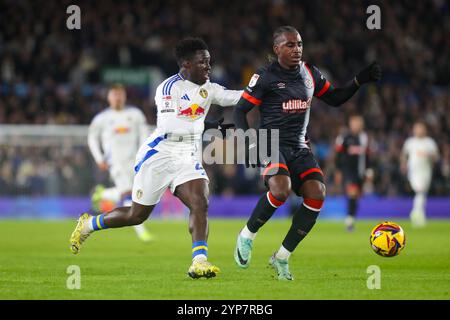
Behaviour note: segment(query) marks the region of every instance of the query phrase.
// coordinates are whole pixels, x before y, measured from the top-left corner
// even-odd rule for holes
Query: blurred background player
[[[102,184],[97,184],[95,187],[91,197],[91,202],[93,211],[97,213],[107,212],[113,209],[120,200],[121,198],[121,194],[118,188],[115,187],[115,186],[107,188]]]
[[[412,225],[416,227],[423,227],[426,223],[426,199],[432,178],[433,168],[433,164],[438,161],[439,153],[437,145],[433,139],[427,135],[427,130],[426,125],[422,122],[416,122],[413,127],[413,137],[408,138],[403,145],[401,163],[401,172],[406,173],[411,187],[415,194],[413,205],[410,215]]]
[[[350,117],[349,122],[349,131],[338,136],[336,140],[336,167],[341,172],[337,176],[343,178],[346,196],[348,200],[347,215],[345,222],[348,231],[352,231],[354,227],[354,223],[358,207],[358,200],[362,193],[362,189],[366,174],[368,159],[369,143],[367,134],[364,131],[364,120],[362,116],[356,115]]]
[[[373,63],[362,70],[349,82],[344,86],[336,88],[322,75],[318,68],[302,60],[303,42],[299,33],[293,26],[283,26],[276,29],[273,35],[273,50],[278,59],[266,67],[260,68],[250,81],[234,111],[235,126],[245,131],[249,129],[246,115],[253,107],[257,106],[261,114],[260,129],[279,130],[279,163],[269,163],[264,170],[263,177],[268,191],[261,196],[248,221],[238,236],[234,256],[238,267],[248,268],[250,262],[253,242],[259,229],[271,218],[274,213],[289,197],[291,190],[298,196],[303,197],[303,202],[294,213],[291,226],[280,247],[270,258],[269,263],[275,269],[278,280],[293,280],[288,264],[288,260],[291,254],[311,230],[315,224],[325,199],[325,185],[322,171],[308,144],[306,134],[311,112],[311,103],[313,96],[332,106],[339,106],[351,98],[363,84],[379,80],[381,76],[381,68],[377,63]],[[249,165],[261,165],[249,163]],[[320,122],[315,124],[320,126]]]
[[[179,72],[163,81],[156,90],[155,100],[157,107],[157,127],[150,137],[142,144],[137,154],[134,168],[135,174],[132,192],[132,207],[119,207],[106,214],[93,217],[86,213],[81,216],[70,240],[72,253],[78,253],[81,245],[92,232],[108,228],[116,228],[137,225],[145,221],[168,188],[189,208],[189,229],[192,241],[192,262],[187,274],[193,278],[213,278],[220,272],[219,268],[208,261],[208,213],[209,179],[201,163],[202,135],[206,127],[212,129],[211,122],[205,125],[205,118],[212,104],[223,106],[235,106],[240,98],[243,91],[229,90],[209,80],[211,70],[209,50],[205,42],[198,38],[187,38],[176,44],[175,55],[179,68]],[[215,122],[216,128],[223,127],[220,121]]]
[[[89,126],[88,141],[89,148],[96,162],[99,169],[103,171],[109,170],[110,176],[114,183],[114,187],[106,189],[100,185],[96,187],[92,198],[93,202],[93,208],[99,211],[106,209],[101,207],[102,202],[113,202],[115,206],[119,204],[126,207],[130,207],[132,202],[131,197],[131,193],[134,175],[134,164],[135,156],[140,145],[147,138],[149,133],[145,116],[140,109],[126,105],[126,92],[124,86],[120,84],[114,84],[109,88],[107,98],[109,107],[96,115]],[[140,240],[147,242],[152,239],[152,235],[148,232],[143,224],[133,226]]]

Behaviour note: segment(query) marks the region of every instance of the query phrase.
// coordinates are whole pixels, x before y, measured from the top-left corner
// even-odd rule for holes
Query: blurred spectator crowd
[[[102,69],[111,66],[133,68],[156,67],[167,77],[178,70],[173,57],[173,45],[184,36],[193,35],[203,37],[209,45],[212,58],[212,79],[232,89],[243,88],[257,67],[266,63],[271,52],[272,32],[277,26],[289,24],[297,27],[304,40],[303,59],[317,66],[336,87],[350,80],[359,69],[376,59],[383,66],[383,78],[380,83],[363,87],[352,100],[340,108],[329,107],[316,99],[313,103],[308,131],[314,150],[326,175],[328,194],[342,194],[342,187],[335,183],[334,140],[345,127],[348,117],[353,114],[363,114],[367,131],[373,144],[373,178],[366,186],[366,193],[394,196],[411,193],[409,187],[399,168],[399,156],[404,139],[410,135],[413,122],[421,119],[428,124],[429,133],[438,143],[441,155],[435,169],[431,195],[450,195],[450,83],[449,79],[450,33],[449,4],[446,0],[402,1],[298,1],[278,0],[244,1],[233,0],[159,1],[76,1],[81,10],[81,30],[68,30],[66,26],[67,8],[72,1],[23,1],[5,0],[0,3],[0,124],[88,124],[94,115],[105,107],[105,84],[102,80]],[[98,180],[90,154],[86,147],[20,147],[0,145],[0,194],[60,194],[71,195],[86,194]],[[259,175],[240,166],[216,166],[208,166],[213,193],[228,195],[260,192],[263,187]],[[151,125],[156,124],[156,111],[150,87],[128,86],[128,102],[143,109]],[[377,3],[381,9],[381,30],[369,30],[366,26],[366,7]],[[231,122],[231,110],[213,109],[209,117],[223,116]],[[256,109],[249,114],[253,125],[258,124],[258,113]]]

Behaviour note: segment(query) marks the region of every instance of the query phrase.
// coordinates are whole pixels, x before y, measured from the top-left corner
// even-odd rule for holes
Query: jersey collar
[[[182,73],[181,72],[180,70],[178,73],[178,75],[182,80],[186,80]]]

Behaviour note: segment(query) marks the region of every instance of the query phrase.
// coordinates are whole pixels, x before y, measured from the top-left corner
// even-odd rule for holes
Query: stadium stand
[[[65,26],[67,15],[65,10],[71,1],[46,2],[4,1],[0,5],[0,124],[88,124],[94,115],[106,106],[104,72],[106,67],[139,68],[154,67],[166,76],[178,71],[172,52],[173,44],[183,36],[194,35],[204,37],[210,48],[213,66],[212,79],[230,88],[242,88],[258,66],[265,63],[271,50],[272,32],[278,25],[291,24],[298,28],[304,40],[304,59],[318,66],[334,85],[344,84],[365,64],[375,59],[382,63],[384,75],[380,84],[368,87],[339,109],[326,106],[318,100],[314,101],[309,135],[327,178],[328,194],[341,194],[342,188],[334,183],[334,140],[351,114],[360,113],[365,118],[369,135],[373,142],[372,161],[375,175],[372,184],[366,186],[366,193],[392,196],[410,194],[411,190],[399,170],[399,156],[403,142],[410,133],[413,122],[420,119],[428,124],[430,134],[438,143],[441,154],[430,193],[436,195],[450,195],[450,81],[448,77],[450,49],[448,38],[450,32],[449,5],[446,1],[434,0],[389,2],[388,6],[381,4],[383,32],[364,30],[366,14],[361,8],[360,1],[291,1],[277,0],[253,2],[234,0],[220,2],[207,0],[187,1],[125,1],[76,1],[81,8],[82,20],[81,30],[69,31]],[[93,184],[106,178],[97,174],[87,147],[69,146],[64,148],[2,145],[0,149],[0,190],[3,195],[86,195]],[[258,176],[239,167],[209,166],[208,170],[212,183],[213,193],[226,195],[258,192],[263,187]],[[129,103],[142,107],[151,126],[156,123],[155,106],[149,86],[128,86]],[[231,109],[222,112],[226,120],[231,121]],[[257,123],[258,113],[251,111],[252,122]],[[217,117],[222,111],[214,110],[210,116]]]

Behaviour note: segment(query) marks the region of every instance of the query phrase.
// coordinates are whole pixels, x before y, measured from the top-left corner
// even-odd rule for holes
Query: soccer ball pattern
[[[381,256],[386,257],[392,257],[398,255],[405,245],[405,235],[403,230],[400,225],[390,221],[386,221],[379,224],[372,229],[370,236],[370,242],[371,246],[375,253]]]

